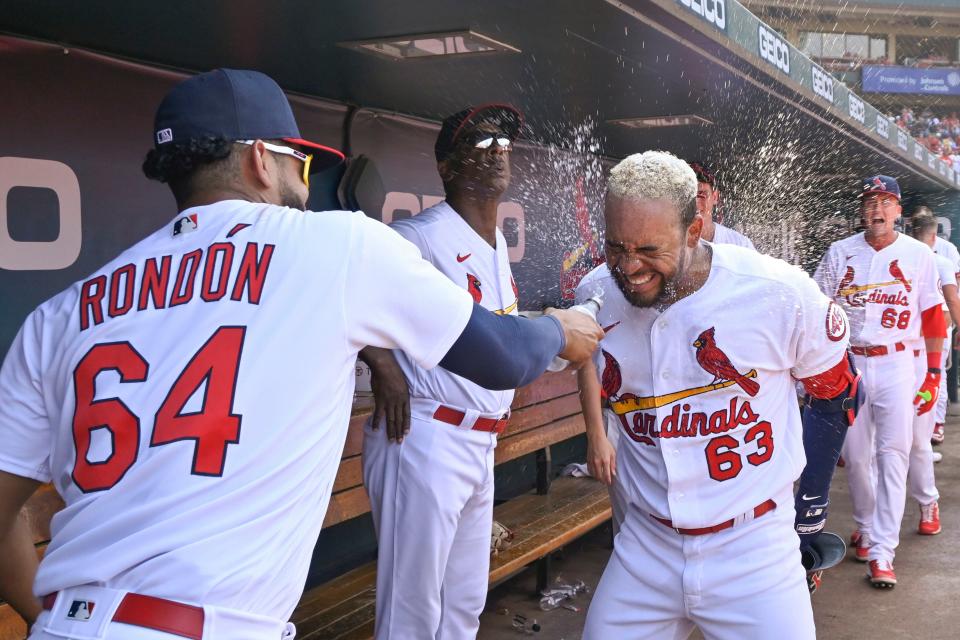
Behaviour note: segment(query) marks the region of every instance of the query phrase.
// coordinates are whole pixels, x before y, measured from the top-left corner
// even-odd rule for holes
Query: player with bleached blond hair
[[[844,546],[834,534],[823,535],[830,480],[850,418],[848,411],[857,384],[846,354],[848,334],[845,314],[797,267],[745,248],[701,241],[703,220],[696,207],[697,179],[685,161],[665,152],[651,151],[627,157],[611,171],[605,203],[607,261],[585,277],[577,289],[578,302],[601,293],[605,302],[597,319],[606,332],[591,366],[579,376],[587,427],[589,468],[622,498],[620,532],[587,616],[584,638],[685,638],[698,626],[707,638],[815,638],[815,630],[801,551],[827,541]],[[813,398],[801,424],[793,381],[799,378]],[[605,433],[604,422],[616,424],[619,442],[615,453]],[[800,478],[795,510],[793,482]]]

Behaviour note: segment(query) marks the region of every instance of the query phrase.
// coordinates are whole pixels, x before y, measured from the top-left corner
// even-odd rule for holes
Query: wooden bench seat
[[[489,579],[491,585],[504,580],[527,566],[607,521],[612,515],[606,487],[594,479],[565,477],[552,482],[549,493],[542,495],[532,492],[510,500],[495,508],[494,518],[515,532],[515,537],[510,547],[491,560]],[[297,626],[297,637],[303,640],[366,640],[373,637],[375,595],[376,563],[372,562],[306,592],[291,619]]]

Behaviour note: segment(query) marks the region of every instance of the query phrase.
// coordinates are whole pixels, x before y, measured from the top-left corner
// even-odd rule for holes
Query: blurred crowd
[[[955,111],[946,115],[934,113],[929,109],[924,109],[918,113],[913,108],[903,108],[899,115],[892,116],[897,125],[907,130],[915,138],[919,140],[932,152],[940,156],[942,160],[951,164],[954,170],[960,172],[960,119]]]

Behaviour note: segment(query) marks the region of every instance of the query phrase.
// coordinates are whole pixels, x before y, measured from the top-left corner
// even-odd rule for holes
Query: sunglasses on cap
[[[458,137],[458,144],[469,145],[476,149],[480,149],[484,150],[489,149],[495,145],[501,150],[508,151],[512,149],[512,139],[502,132],[493,132],[475,131]]]
[[[288,155],[296,158],[304,163],[303,168],[302,179],[305,185],[309,188],[309,176],[310,168],[313,158],[313,154],[307,154],[292,148],[261,141],[265,148],[269,151],[283,155]],[[237,140],[239,144],[251,145],[255,144],[256,140]]]

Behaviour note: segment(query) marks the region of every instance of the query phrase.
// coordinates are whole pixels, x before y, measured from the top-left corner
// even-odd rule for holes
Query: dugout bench
[[[538,589],[544,588],[548,580],[550,554],[610,519],[611,509],[606,489],[600,482],[586,478],[552,478],[550,446],[585,432],[577,392],[575,372],[546,373],[517,392],[508,426],[500,438],[495,456],[497,465],[531,453],[536,453],[537,487],[494,508],[494,517],[513,531],[515,536],[511,545],[491,560],[489,583],[494,585],[536,562]],[[310,640],[328,639],[357,640],[372,638],[374,619],[376,562],[370,562],[329,581],[306,590],[291,618],[297,627],[299,639]],[[370,413],[369,404],[357,402],[354,407],[345,448],[324,523],[325,529],[369,512],[369,502],[362,483],[361,448],[364,422]],[[32,496],[21,513],[33,533],[38,555],[42,555],[50,536],[50,518],[64,505],[51,485],[44,485]],[[22,640],[26,626],[7,604],[0,604],[0,640]]]

